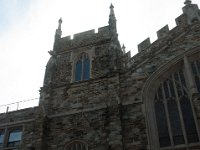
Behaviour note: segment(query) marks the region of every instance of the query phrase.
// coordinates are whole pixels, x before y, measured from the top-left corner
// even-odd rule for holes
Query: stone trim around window
[[[4,150],[8,150],[17,149],[20,147],[22,139],[23,130],[22,126],[16,126],[14,127],[0,128],[0,149]]]
[[[93,47],[91,48],[90,48],[82,50],[72,51],[72,58],[71,56],[72,60],[71,58],[72,62],[72,70],[71,83],[75,82],[86,81],[83,76],[82,74],[81,79],[80,81],[76,81],[76,65],[77,63],[80,59],[81,58],[84,56],[88,58],[89,60],[89,79],[93,78],[92,77],[92,62],[94,55],[95,48]]]
[[[176,145],[174,144],[170,146],[166,147],[160,147],[159,138],[158,140],[159,135],[157,126],[156,122],[156,118],[154,106],[155,94],[157,92],[159,85],[168,78],[174,73],[178,70],[183,69],[184,76],[188,76],[188,73],[186,73],[184,61],[184,57],[183,55],[179,55],[173,60],[168,63],[162,67],[149,77],[143,89],[142,97],[144,104],[144,111],[146,119],[147,132],[148,140],[148,146],[150,150],[158,150],[173,149],[186,148],[190,148],[194,146],[200,146],[200,142],[199,141],[192,143],[187,142],[184,144]],[[198,122],[194,108],[193,100],[191,96],[191,91],[189,86],[188,88],[188,81],[187,77],[185,77],[187,81],[186,82],[188,90],[189,99],[191,104],[191,107],[196,127],[198,139],[200,139],[199,125]],[[193,49],[195,50],[192,50],[188,53],[186,53],[187,57],[194,55],[200,55],[198,51],[198,49]],[[184,123],[181,123],[182,128],[184,127]],[[194,61],[190,59],[190,63]],[[185,130],[183,134],[187,134]],[[185,139],[188,136],[184,136]],[[169,117],[170,116],[166,117],[169,118]],[[180,113],[180,108],[179,111]]]
[[[88,144],[85,142],[81,140],[75,140],[69,143],[65,146],[64,150],[88,150]]]

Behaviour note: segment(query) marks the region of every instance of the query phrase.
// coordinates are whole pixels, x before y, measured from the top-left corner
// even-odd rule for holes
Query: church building
[[[200,150],[200,11],[197,5],[192,3],[190,0],[186,0],[182,9],[183,13],[175,19],[177,26],[170,30],[167,24],[157,32],[157,40],[151,44],[149,37],[138,45],[138,52],[135,56],[131,57],[130,52],[125,52],[125,47],[119,44],[116,20],[113,4],[110,8],[109,21],[107,26],[98,28],[98,32],[91,30],[76,34],[71,38],[70,36],[62,37],[62,19],[59,20],[52,51],[49,51],[50,57],[49,61],[47,62],[43,86],[40,90],[40,95],[39,106],[0,114],[0,150]]]

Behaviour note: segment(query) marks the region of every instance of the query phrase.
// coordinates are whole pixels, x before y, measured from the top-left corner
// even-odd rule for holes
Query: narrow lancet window
[[[88,55],[84,53],[83,54],[82,53],[76,63],[75,74],[75,81],[79,81],[88,80],[90,79],[90,60]]]
[[[77,81],[81,81],[81,80],[82,76],[81,78],[82,74],[82,62],[80,59],[76,64],[76,73],[75,80]]]

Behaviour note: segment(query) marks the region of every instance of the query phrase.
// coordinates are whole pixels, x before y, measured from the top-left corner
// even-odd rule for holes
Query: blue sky
[[[0,26],[0,35],[5,34],[7,32],[17,24],[23,20],[27,14],[29,10],[31,5],[33,5],[34,0],[0,0],[0,19],[1,17]]]
[[[55,31],[58,25],[58,20],[61,16],[63,20],[62,26],[63,36],[71,35],[77,33],[108,25],[109,7],[112,1],[117,19],[117,25],[120,43],[125,45],[127,51],[131,51],[132,55],[137,54],[137,44],[138,44],[148,37],[151,37],[151,42],[157,39],[156,32],[168,23],[171,30],[175,25],[175,18],[182,14],[182,8],[184,5],[184,0],[141,0],[137,1],[133,0],[0,0],[0,49],[1,53],[0,66],[0,105],[37,97],[39,97],[39,90],[43,83],[43,80],[46,64],[49,58],[48,51],[52,50]],[[200,0],[193,0],[193,3],[197,3],[200,7]]]

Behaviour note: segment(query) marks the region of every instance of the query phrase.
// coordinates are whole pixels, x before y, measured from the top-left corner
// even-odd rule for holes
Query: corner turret
[[[188,24],[191,24],[197,21],[200,21],[200,11],[197,4],[192,4],[192,1],[191,0],[187,0],[183,3],[186,5],[182,8],[184,14],[186,14],[187,18]]]
[[[62,19],[61,17],[58,21],[58,29],[56,29],[55,38],[61,38],[62,33],[61,29]]]
[[[109,27],[111,34],[117,34],[116,20],[114,11],[114,7],[111,3],[110,7],[110,11],[109,20]]]
[[[53,50],[56,50],[58,46],[58,39],[61,39],[62,32],[61,28],[62,20],[61,17],[58,21],[58,28],[56,30],[55,34],[55,38],[54,43]]]

